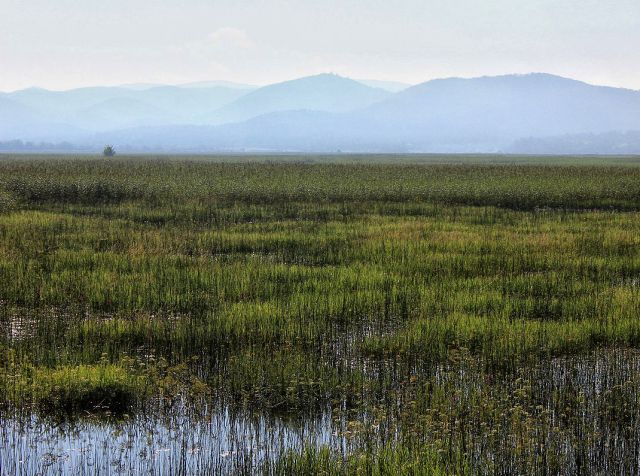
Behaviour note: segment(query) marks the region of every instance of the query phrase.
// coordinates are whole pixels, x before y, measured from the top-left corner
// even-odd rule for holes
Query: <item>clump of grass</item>
[[[91,414],[121,414],[131,410],[132,405],[150,392],[149,380],[138,372],[130,359],[122,359],[117,365],[104,362],[93,365],[64,365],[53,368],[37,366],[17,361],[12,353],[6,351],[7,361],[0,371],[0,383],[4,391],[5,403],[20,406],[33,406],[46,414],[56,415]]]
[[[129,410],[133,404],[146,390],[145,382],[139,377],[132,376],[128,370],[116,365],[105,365],[91,366],[82,365],[71,367],[62,367],[51,370],[47,369],[37,369],[31,377],[34,388],[32,395],[33,402],[48,411],[70,413],[82,411],[91,413],[108,411],[114,413],[122,413]]]

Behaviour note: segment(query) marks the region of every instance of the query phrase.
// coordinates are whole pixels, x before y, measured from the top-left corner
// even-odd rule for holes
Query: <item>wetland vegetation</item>
[[[115,157],[0,157],[0,475],[74,471],[78,474],[432,474],[634,474],[640,472],[640,166],[639,158],[464,156]]]

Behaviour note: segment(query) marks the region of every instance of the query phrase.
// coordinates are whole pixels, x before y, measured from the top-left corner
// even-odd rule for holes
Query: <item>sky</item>
[[[141,82],[171,84],[210,80],[226,80],[259,85],[327,72],[360,79],[394,80],[415,84],[434,78],[457,76],[468,77],[513,73],[548,72],[593,83],[640,89],[640,0],[203,0],[0,0],[0,92],[35,86],[56,89]]]

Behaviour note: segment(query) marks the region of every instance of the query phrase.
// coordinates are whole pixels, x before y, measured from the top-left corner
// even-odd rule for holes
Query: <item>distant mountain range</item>
[[[323,74],[261,87],[214,82],[175,86],[143,85],[85,88],[59,92],[35,89],[0,94],[0,141],[18,140],[72,143],[76,147],[97,149],[106,142],[123,151],[173,151],[206,152],[220,151],[381,152],[471,152],[556,153],[640,153],[640,117],[640,91],[591,85],[578,81],[546,74],[512,75],[466,79],[454,78],[433,80],[414,86],[388,82],[358,81],[331,74]]]

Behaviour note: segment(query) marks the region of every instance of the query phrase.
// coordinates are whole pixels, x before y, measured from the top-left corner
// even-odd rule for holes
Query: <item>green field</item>
[[[222,459],[205,450],[173,455],[178,474],[232,472],[250,474],[632,474],[640,469],[640,157],[381,156],[121,157],[115,159],[0,156],[0,421],[11,424],[0,435],[0,467],[13,468],[21,454],[14,448],[28,421],[74,428],[115,428],[128,422],[175,418],[177,411],[195,425],[218,415],[306,432],[300,442],[288,446],[262,441],[263,458],[230,452]],[[39,466],[34,457],[21,475]],[[241,448],[247,436],[232,434]]]

